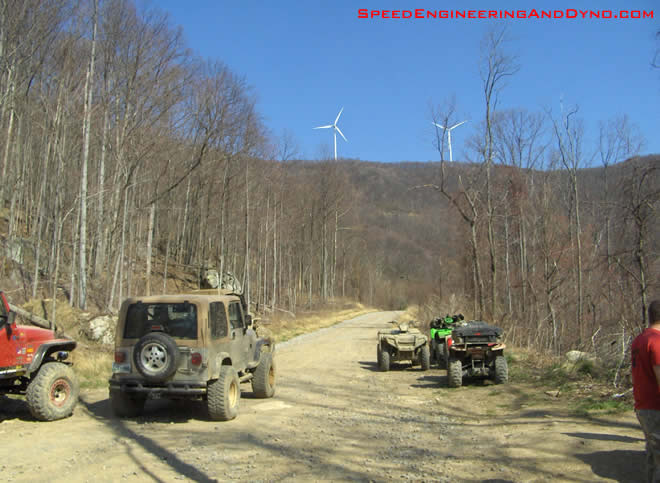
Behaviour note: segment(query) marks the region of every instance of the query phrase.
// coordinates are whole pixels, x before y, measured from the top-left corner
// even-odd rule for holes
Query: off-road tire
[[[442,348],[443,349],[442,356],[442,368],[449,370],[449,361],[451,352],[450,351],[450,346],[446,337],[445,339]]]
[[[462,384],[462,361],[458,359],[451,357],[449,361],[447,372],[448,382],[449,387],[460,387]]]
[[[161,332],[152,332],[145,335],[136,343],[133,353],[133,359],[136,367],[142,376],[149,382],[161,382],[169,378],[176,372],[179,362],[179,351],[175,342],[170,336]]]
[[[146,397],[130,395],[121,391],[115,390],[110,390],[110,400],[112,411],[118,417],[122,417],[131,418],[139,416],[142,412],[146,401]]]
[[[442,352],[440,358],[440,362],[438,363],[439,367],[444,369],[448,369],[448,349],[446,341],[442,346]]]
[[[27,403],[32,416],[42,421],[51,421],[71,416],[78,399],[79,391],[79,382],[73,370],[69,365],[59,362],[49,362],[42,365],[37,374],[28,386],[26,394]]]
[[[495,357],[494,366],[495,369],[494,380],[496,384],[502,384],[508,382],[508,367],[506,359],[503,355],[499,355]]]
[[[431,340],[430,345],[431,349],[430,350],[430,360],[431,364],[437,363],[438,360],[436,354],[436,344],[434,340]]]
[[[207,391],[207,406],[209,417],[213,420],[226,421],[234,419],[238,414],[240,402],[240,382],[237,372],[233,366],[222,366],[220,372],[218,380],[208,382]]]
[[[262,352],[260,358],[259,364],[254,372],[253,378],[251,382],[254,396],[258,398],[272,398],[275,392],[276,375],[275,364],[272,353],[268,352]]]
[[[379,369],[383,372],[385,372],[389,371],[390,367],[390,353],[386,350],[379,348]]]
[[[421,370],[423,371],[427,371],[430,367],[430,349],[427,343],[425,345],[421,347],[419,355],[420,365],[421,363]]]

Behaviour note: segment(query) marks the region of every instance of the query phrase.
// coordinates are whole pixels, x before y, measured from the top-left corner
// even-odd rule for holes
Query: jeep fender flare
[[[275,347],[273,343],[269,340],[263,338],[259,338],[255,346],[254,359],[255,361],[259,361],[262,349],[264,346],[268,347],[267,351],[273,353],[275,352]]]
[[[58,339],[51,341],[42,343],[37,349],[35,353],[32,361],[28,367],[26,373],[27,376],[37,372],[47,357],[52,353],[62,351],[69,352],[75,349],[77,343],[75,340],[67,339]]]
[[[215,357],[212,365],[210,369],[209,379],[218,379],[220,374],[221,367],[224,365],[233,365],[232,363],[230,354],[226,352],[219,352]]]

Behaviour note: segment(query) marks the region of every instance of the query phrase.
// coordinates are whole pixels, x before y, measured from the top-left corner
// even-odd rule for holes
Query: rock
[[[551,390],[549,391],[545,391],[545,394],[551,397],[555,398],[559,397],[560,393],[560,391],[558,390]]]
[[[218,271],[214,269],[207,269],[203,271],[201,278],[201,288],[207,288],[214,289],[219,287],[220,283],[220,277]]]
[[[594,360],[595,357],[591,354],[577,350],[573,350],[566,353],[565,356],[566,361],[571,363],[575,363],[581,360]]]
[[[114,344],[115,328],[116,328],[117,318],[107,315],[97,317],[89,321],[87,331],[87,335],[90,339],[101,343],[105,345],[110,345]]]

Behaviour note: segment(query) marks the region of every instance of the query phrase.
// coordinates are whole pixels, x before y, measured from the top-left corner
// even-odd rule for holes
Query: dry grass
[[[71,360],[74,365],[74,369],[78,377],[83,388],[94,388],[107,387],[108,380],[111,375],[114,349],[110,347],[94,344],[96,345],[90,346],[79,347],[71,353]]]

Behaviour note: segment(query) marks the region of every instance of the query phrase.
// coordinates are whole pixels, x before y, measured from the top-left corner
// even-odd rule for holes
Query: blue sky
[[[654,35],[660,28],[660,6],[657,0],[612,1],[559,0],[550,2],[506,1],[421,0],[416,2],[290,1],[161,0],[154,3],[170,14],[173,25],[182,25],[189,46],[200,56],[221,60],[253,87],[265,124],[275,138],[287,130],[295,138],[302,159],[316,159],[332,154],[331,130],[312,130],[317,126],[331,123],[343,105],[344,111],[338,125],[349,141],[338,140],[338,157],[387,162],[439,160],[439,156],[432,143],[433,135],[429,107],[455,94],[459,117],[471,121],[452,132],[454,159],[464,159],[464,144],[484,116],[484,101],[479,73],[479,44],[488,27],[505,21],[510,39],[506,50],[517,55],[521,70],[510,79],[500,95],[500,107],[558,112],[560,97],[566,105],[578,104],[587,129],[587,148],[595,148],[598,123],[626,113],[639,128],[647,143],[643,153],[660,153],[660,70],[650,66],[655,51],[660,45]],[[554,9],[642,10],[653,11],[654,19],[636,20],[473,20],[463,19],[371,20],[357,19],[359,8],[386,10]]]

